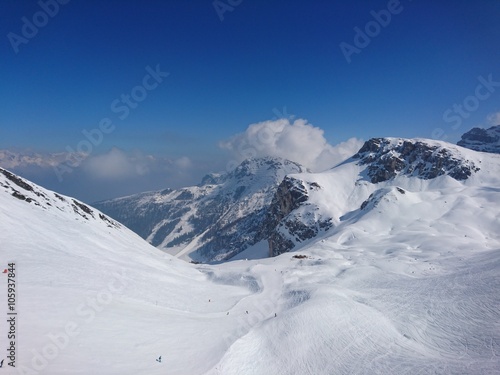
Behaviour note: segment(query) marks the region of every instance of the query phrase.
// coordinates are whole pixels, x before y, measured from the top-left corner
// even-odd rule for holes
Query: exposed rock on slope
[[[299,165],[290,161],[276,158],[251,159],[244,162],[229,174],[208,174],[200,185],[177,190],[168,189],[160,192],[146,193],[99,203],[95,206],[125,224],[155,246],[186,259],[205,262],[226,260],[256,244],[268,240],[269,254],[273,256],[301,246],[334,227],[341,225],[349,218],[366,214],[377,206],[379,194],[396,199],[408,187],[399,184],[400,177],[423,186],[423,182],[446,176],[450,177],[449,181],[460,182],[468,179],[479,171],[480,159],[475,157],[475,153],[444,142],[420,139],[375,138],[367,141],[356,155],[329,171],[315,174],[308,173]],[[369,198],[370,194],[383,187],[392,187],[388,196],[383,190]],[[342,176],[333,182],[331,176],[337,176],[340,170]]]
[[[432,179],[444,175],[448,175],[457,180],[465,180],[473,173],[480,169],[472,161],[459,158],[452,151],[437,144],[430,144],[426,141],[397,139],[389,138],[373,138],[366,142],[363,146],[353,158],[358,159],[361,165],[367,165],[367,174],[372,183],[377,183],[390,180],[400,174],[425,179]]]
[[[49,191],[39,187],[16,175],[0,167],[0,187],[6,192],[18,199],[24,201],[28,204],[33,205],[46,210],[56,209],[61,212],[71,213],[72,212],[76,215],[75,219],[83,219],[87,221],[96,221],[111,228],[120,228],[121,225],[100,212],[91,208],[83,203],[72,198],[65,197],[54,192]]]
[[[307,203],[309,196],[309,191],[321,189],[320,185],[315,182],[310,183],[291,177],[286,177],[278,188],[273,200],[266,219],[266,227],[270,229],[268,236],[269,252],[269,256],[276,256],[293,248],[296,243],[300,243],[317,236],[319,232],[328,230],[331,226],[331,219],[322,217],[314,212],[314,207]],[[311,206],[312,210],[308,210],[307,206]],[[298,210],[302,207],[303,210]]]
[[[441,176],[448,176],[457,181],[464,181],[480,170],[477,160],[473,160],[459,148],[447,143],[428,140],[418,140],[387,138],[374,138],[366,142],[357,154],[340,165],[326,172],[314,174],[297,174],[286,177],[278,189],[272,203],[267,222],[271,229],[268,239],[270,256],[274,256],[298,247],[308,240],[321,234],[334,227],[345,225],[350,219],[355,220],[377,208],[380,202],[386,200],[397,202],[399,197],[406,195],[406,191],[394,181],[397,177],[402,177],[415,181],[431,180]]]
[[[307,171],[300,165],[287,160],[271,157],[258,159],[249,159],[227,174],[211,174],[206,176],[200,185],[176,190],[169,189],[158,192],[145,193],[98,203],[95,206],[129,227],[153,245],[174,254],[197,261],[217,261],[227,259],[260,241],[267,239],[269,228],[264,223],[269,207],[278,186],[286,175],[292,173],[299,173]]]
[[[460,146],[468,148],[473,150],[478,151],[493,153],[500,153],[500,125],[492,127],[488,129],[476,128],[471,129],[470,131],[462,135],[461,140],[457,144]]]

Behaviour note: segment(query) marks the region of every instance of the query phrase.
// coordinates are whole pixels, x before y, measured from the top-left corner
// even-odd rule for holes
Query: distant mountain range
[[[83,159],[87,154],[71,154],[66,152],[56,153],[19,152],[14,152],[7,150],[0,150],[0,166],[7,169],[14,169],[20,167],[33,166],[42,167],[54,167],[64,163],[69,160],[75,160],[75,158]]]
[[[367,141],[357,153],[339,165],[322,173],[311,174],[302,166],[292,161],[276,158],[248,159],[230,173],[207,175],[199,185],[181,189],[150,192],[94,203],[95,207],[127,226],[153,245],[173,255],[196,262],[212,262],[228,260],[240,253],[251,255],[259,248],[261,254],[276,255],[297,247],[325,233],[334,231],[356,212],[360,215],[384,194],[397,194],[404,190],[403,186],[418,186],[417,191],[425,192],[434,184],[460,183],[472,179],[483,167],[481,155],[445,142],[420,139],[376,138]],[[475,145],[483,144],[483,149],[488,150],[494,135],[489,128],[489,138],[475,139]]]
[[[80,153],[60,152],[56,153],[28,152],[24,151],[18,152],[4,149],[0,151],[0,167],[12,170],[16,168],[29,166],[42,167],[55,167],[65,163],[71,163],[77,160],[85,160],[89,155],[84,153]],[[478,151],[494,153],[500,153],[500,124],[487,129],[481,128],[474,128],[462,135],[461,139],[457,144],[463,147]]]
[[[305,176],[311,176],[304,166],[289,160],[268,157],[246,160],[232,172],[206,175],[199,185],[177,189],[168,189],[129,196],[95,203],[95,207],[127,226],[155,247],[186,260],[197,262],[216,262],[228,260],[241,253],[253,257],[257,251],[261,256],[279,254],[338,226],[339,220],[346,212],[327,213],[310,203],[313,195],[320,195],[325,188],[320,182]],[[373,189],[364,188],[365,194],[358,192],[362,181],[369,183],[371,187],[381,184],[393,186],[398,177],[405,176],[410,179],[425,180],[435,180],[445,175],[456,181],[467,181],[483,168],[476,155],[475,159],[464,150],[448,143],[419,139],[375,138],[367,141],[357,153],[338,166],[317,176],[326,176],[349,167],[357,172],[350,174],[349,182],[359,181],[350,187],[365,202],[367,192],[374,193]],[[68,159],[68,153],[44,155],[37,153],[24,154],[0,150],[0,160],[5,168],[16,168],[25,166],[54,167]],[[500,125],[485,129],[475,128],[464,134],[458,145],[472,150],[490,153],[500,153]],[[309,206],[314,206],[314,210],[304,211]],[[339,190],[338,185],[330,188]]]

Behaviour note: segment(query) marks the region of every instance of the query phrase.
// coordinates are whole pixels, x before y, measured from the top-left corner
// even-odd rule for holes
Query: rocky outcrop
[[[478,128],[474,128],[462,135],[461,140],[457,144],[460,146],[468,148],[473,150],[478,151],[493,153],[500,153],[500,125],[492,127],[488,129]]]
[[[306,202],[308,198],[308,194],[303,182],[287,175],[278,187],[269,210],[269,217],[276,225],[287,215],[294,210],[299,207],[301,203]]]
[[[378,189],[368,197],[368,199],[363,202],[360,207],[360,210],[366,210],[371,207],[372,208],[377,207],[383,199],[390,200],[386,197],[389,195],[395,196],[397,193],[403,195],[407,194],[405,190],[401,188],[396,186],[397,187],[393,187],[382,189]]]
[[[220,261],[228,259],[260,241],[267,239],[270,232],[269,226],[264,224],[271,202],[280,183],[287,174],[306,172],[305,168],[298,164],[284,159],[267,157],[246,160],[231,172],[223,174],[208,174],[199,185],[176,190],[167,189],[160,192],[145,193],[93,204],[98,208],[124,224],[158,248],[173,252],[180,251],[188,246],[192,248],[188,255],[192,260],[202,262]]]
[[[268,229],[269,256],[275,256],[293,249],[297,244],[317,236],[320,231],[328,230],[331,226],[331,218],[324,219],[319,215],[312,214],[314,208],[312,207],[304,212],[297,211],[302,206],[313,206],[308,202],[309,191],[322,188],[315,182],[310,183],[291,177],[286,177],[278,188],[272,202],[265,222]]]
[[[294,247],[294,243],[283,234],[279,229],[280,224],[284,225],[286,223],[281,223],[284,218],[308,199],[307,192],[301,181],[286,176],[279,186],[273,199],[265,222],[265,226],[268,230],[269,255],[274,256],[287,251]]]
[[[198,262],[210,262],[226,260],[260,242],[267,240],[271,257],[299,247],[333,227],[341,223],[344,212],[332,212],[328,204],[323,205],[322,198],[331,199],[331,194],[323,194],[337,185],[324,186],[314,180],[313,174],[299,174],[307,171],[298,164],[287,160],[269,157],[258,159],[249,159],[229,173],[206,175],[199,185],[176,190],[167,189],[162,191],[142,194],[98,203],[96,207],[125,224],[153,245],[174,254],[181,252],[183,257]],[[363,166],[360,177],[374,183],[389,181],[400,175],[428,180],[445,175],[460,181],[468,178],[480,169],[458,147],[437,141],[413,140],[390,138],[374,138],[366,142],[356,155],[345,162],[358,171],[358,165]],[[389,195],[373,195],[361,204],[361,210],[374,206],[385,199],[405,195],[405,190],[396,187]]]
[[[368,166],[367,174],[372,184],[390,180],[399,175],[403,175],[425,179],[432,179],[443,175],[447,175],[457,180],[465,180],[480,169],[471,161],[465,159],[448,149],[438,144],[431,144],[423,141],[385,138],[373,138],[366,142],[353,158],[359,160],[358,164]]]
[[[471,175],[480,170],[473,161],[468,159],[458,148],[441,142],[390,138],[374,138],[366,142],[358,152],[346,163],[355,163],[361,166],[366,166],[361,171],[360,177],[374,183],[389,182],[398,176],[414,177],[425,180],[433,179],[445,175],[460,181],[468,179]],[[286,177],[279,187],[274,198],[266,221],[270,230],[268,239],[270,256],[275,256],[295,248],[306,241],[317,236],[333,227],[333,223],[345,220],[352,215],[345,215],[341,217],[331,217],[332,213],[321,209],[321,186],[315,182],[309,182],[296,175]],[[398,186],[394,186],[378,190],[362,203],[360,209],[362,211],[375,207],[381,202],[387,200],[397,201],[399,197],[406,195],[406,191]]]

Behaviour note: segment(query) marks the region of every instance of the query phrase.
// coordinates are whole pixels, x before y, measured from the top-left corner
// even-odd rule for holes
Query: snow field
[[[320,237],[297,245],[296,251],[273,258],[255,259],[266,250],[262,242],[225,264],[192,265],[157,250],[123,226],[108,227],[104,221],[86,220],[55,198],[44,208],[12,197],[9,191],[0,192],[0,260],[16,262],[18,273],[18,313],[17,370],[3,369],[8,374],[94,374],[98,375],[129,374],[230,374],[496,374],[500,367],[500,235],[498,157],[470,152],[470,158],[481,159],[481,171],[463,184],[444,176],[431,181],[399,177],[392,182],[375,185],[351,178],[360,174],[360,168],[346,164],[322,174],[298,175],[307,180],[318,182],[322,189],[311,191],[310,200],[322,215],[334,217],[337,225]],[[363,210],[359,206],[374,192],[373,200]],[[405,189],[405,194],[398,192],[395,186]],[[40,188],[49,197],[52,193]]]

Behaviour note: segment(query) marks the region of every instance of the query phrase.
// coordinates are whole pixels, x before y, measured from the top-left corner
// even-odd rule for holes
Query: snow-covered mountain
[[[468,132],[462,135],[461,140],[456,144],[473,150],[494,153],[500,153],[500,125],[498,125],[488,128],[490,129],[477,128],[473,128]]]
[[[14,349],[16,370],[3,352],[5,374],[69,375],[78,374],[134,375],[139,374],[209,375],[258,374],[340,374],[495,374],[500,366],[500,208],[500,155],[480,153],[441,142],[422,141],[424,150],[436,147],[426,161],[405,157],[383,181],[371,182],[380,161],[370,155],[402,158],[402,145],[410,140],[391,139],[371,142],[369,149],[324,173],[296,173],[285,178],[272,199],[273,213],[264,220],[278,219],[279,233],[294,243],[291,252],[264,259],[232,261],[214,265],[191,265],[153,247],[133,232],[80,201],[50,191],[0,169],[0,259],[4,266],[15,262],[17,324]],[[439,162],[444,148],[451,158],[470,168],[470,175],[464,180],[456,163],[444,163],[441,172],[426,163]],[[299,230],[318,222],[316,236],[304,240],[289,222],[297,222]],[[8,349],[6,325],[1,327],[1,346]],[[8,272],[0,277],[2,289],[7,290]],[[248,248],[238,256],[250,254],[255,248]]]
[[[498,191],[496,187],[500,180],[499,156],[479,153],[443,142],[421,139],[375,138],[366,142],[356,155],[326,172],[289,175],[280,186],[271,208],[272,216],[270,226],[275,228],[269,238],[270,251],[273,256],[316,240],[319,234],[343,233],[347,227],[355,237],[379,235],[378,230],[389,231],[403,224],[407,231],[413,224],[421,230],[421,224],[427,216],[431,216],[430,225],[449,229],[449,236],[461,236],[469,234],[469,242],[481,231],[478,242],[497,236],[493,233],[500,227],[499,219],[489,222],[486,226],[465,230],[462,217],[454,217],[457,221],[451,221],[448,212],[469,212],[479,216],[497,217],[496,195],[490,196],[491,202],[484,202],[484,195],[475,200],[478,190]],[[372,228],[359,231],[355,229],[365,216],[374,216],[384,218],[389,214],[388,227],[380,225],[376,231]],[[440,208],[433,216],[432,204]],[[462,196],[469,197],[465,203]],[[461,192],[458,199],[457,191]],[[398,223],[393,222],[397,217]]]
[[[488,157],[448,143],[424,139],[374,138],[367,141],[358,152],[349,159],[328,171],[314,174],[307,172],[298,164],[288,161],[270,158],[247,160],[230,174],[206,176],[199,186],[176,190],[140,194],[98,203],[97,207],[135,231],[153,245],[189,260],[202,261],[226,260],[240,253],[235,259],[253,258],[279,254],[311,242],[324,235],[334,233],[346,226],[346,219],[363,215],[376,199],[382,199],[380,194],[395,197],[406,192],[405,186],[411,186],[410,192],[424,195],[436,185],[436,189],[441,190],[440,180],[446,184],[467,184],[469,180],[477,180],[476,175],[483,176],[489,174],[491,170],[482,171],[484,158]]]
[[[267,157],[247,160],[229,173],[207,175],[199,185],[176,190],[167,189],[162,191],[150,192],[96,203],[94,206],[129,227],[154,246],[183,258],[206,262],[227,259],[267,239],[269,229],[264,223],[268,208],[279,184],[287,174],[305,172],[305,168],[298,164],[284,159]]]

